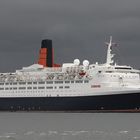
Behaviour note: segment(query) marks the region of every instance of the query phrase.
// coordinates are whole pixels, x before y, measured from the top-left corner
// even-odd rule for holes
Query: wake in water
[[[84,139],[91,140],[125,140],[129,140],[127,139],[136,140],[140,140],[140,130],[131,131],[129,130],[114,131],[108,132],[109,131],[92,130],[82,130],[78,131],[67,130],[59,132],[59,131],[54,130],[50,130],[46,132],[37,132],[32,130],[30,131],[29,131],[22,133],[7,132],[3,134],[0,135],[0,140],[78,140],[86,140]]]
[[[140,114],[110,113],[1,113],[0,116],[0,140],[140,140],[140,124],[139,117],[140,119]]]

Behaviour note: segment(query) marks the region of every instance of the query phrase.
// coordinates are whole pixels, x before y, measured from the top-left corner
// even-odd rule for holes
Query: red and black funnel
[[[54,63],[54,51],[52,45],[52,40],[46,39],[44,40],[42,40],[40,52],[39,57],[38,64],[40,64],[44,66],[45,67],[58,67],[61,65],[55,64]]]

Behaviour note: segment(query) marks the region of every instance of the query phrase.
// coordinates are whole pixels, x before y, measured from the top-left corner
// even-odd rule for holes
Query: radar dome
[[[83,66],[85,66],[85,67],[89,66],[89,61],[88,60],[84,60],[83,62]]]
[[[79,59],[75,59],[74,62],[75,65],[79,65],[80,64],[80,60]]]

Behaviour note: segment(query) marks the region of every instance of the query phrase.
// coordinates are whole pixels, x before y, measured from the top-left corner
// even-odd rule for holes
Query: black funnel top
[[[48,67],[52,67],[53,65],[53,55],[52,44],[52,40],[46,39],[44,40],[42,40],[41,47],[42,48],[47,48],[46,60],[46,64]]]
[[[44,40],[42,40],[41,47],[42,48],[49,48],[47,49],[52,48],[52,40],[46,39]]]

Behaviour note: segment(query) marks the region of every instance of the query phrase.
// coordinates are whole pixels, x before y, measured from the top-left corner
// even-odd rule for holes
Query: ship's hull
[[[4,98],[0,98],[0,110],[3,111],[84,111],[96,111],[94,112],[103,111],[101,112],[108,111],[133,111],[140,111],[140,93],[130,93],[128,94],[105,95],[93,96],[88,96],[68,97],[20,97],[12,98],[14,97]]]

